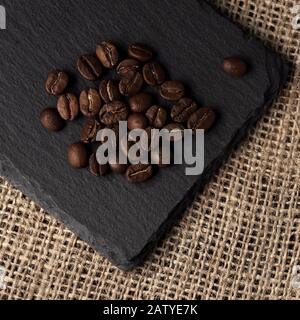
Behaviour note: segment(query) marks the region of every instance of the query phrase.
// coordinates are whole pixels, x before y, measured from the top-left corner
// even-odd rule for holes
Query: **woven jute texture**
[[[264,117],[216,174],[181,220],[159,244],[143,266],[130,273],[125,273],[117,269],[29,199],[4,180],[0,178],[0,264],[5,271],[4,284],[0,284],[0,298],[5,299],[215,299],[300,299],[300,284],[294,273],[300,263],[300,248],[299,244],[300,226],[300,56],[300,32],[293,29],[291,9],[298,1],[287,0],[216,0],[211,3],[278,52],[291,64],[289,83]]]

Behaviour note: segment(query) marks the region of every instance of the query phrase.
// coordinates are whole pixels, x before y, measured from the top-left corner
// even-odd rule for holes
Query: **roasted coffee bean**
[[[122,78],[130,78],[134,76],[134,74],[138,72],[140,68],[140,64],[137,60],[133,59],[125,59],[118,65],[117,70],[118,75]]]
[[[129,166],[126,172],[126,176],[128,181],[132,183],[139,183],[144,182],[148,180],[152,177],[154,173],[152,165],[148,164],[136,164],[138,165],[133,165]]]
[[[81,143],[75,143],[71,145],[70,146],[68,150],[68,159],[70,166],[77,169],[87,167],[88,165],[89,158],[88,156],[88,152],[85,144]]]
[[[134,96],[129,99],[129,104],[132,112],[139,112],[143,113],[145,112],[151,107],[152,103],[152,97],[150,94],[146,93],[141,93]]]
[[[112,171],[112,172],[120,174],[124,174],[126,171],[128,167],[128,165],[127,164],[123,164],[119,163],[118,157],[116,158],[114,158],[110,159],[109,164]]]
[[[175,101],[179,100],[183,97],[185,93],[185,89],[183,84],[181,82],[177,81],[167,81],[163,83],[160,88],[160,94],[162,97],[163,98],[170,101]]]
[[[148,124],[148,120],[147,119],[143,114],[139,113],[132,113],[128,118],[128,126],[129,130],[139,129],[143,129],[147,128]]]
[[[88,118],[81,131],[81,141],[86,144],[91,143],[96,141],[98,131],[102,128],[101,127],[100,123],[96,119],[90,118]]]
[[[45,85],[46,90],[49,94],[57,96],[63,93],[67,86],[69,81],[69,77],[67,73],[63,71],[56,70],[52,70],[49,74],[47,79]]]
[[[143,69],[143,76],[146,83],[151,86],[156,86],[160,85],[164,82],[166,77],[165,72],[163,68],[159,63],[155,62],[151,62],[147,64],[146,64]]]
[[[215,113],[212,109],[208,108],[200,108],[199,110],[192,115],[191,116],[188,121],[188,128],[191,129],[195,130],[200,129],[207,131],[211,128],[214,123],[216,118],[216,114]]]
[[[112,80],[103,80],[100,84],[99,90],[101,97],[105,103],[109,103],[118,100],[120,100],[121,96],[119,91],[119,87],[118,83]]]
[[[170,141],[175,142],[181,140],[183,138],[184,126],[178,123],[171,123],[166,126],[163,128],[169,131],[172,135],[170,137]]]
[[[146,62],[152,59],[153,55],[153,53],[146,45],[136,43],[138,44],[133,44],[129,47],[128,52],[129,56],[142,62]]]
[[[89,170],[93,175],[98,176],[104,176],[109,173],[110,169],[110,167],[108,163],[103,165],[98,163],[96,155],[96,153],[94,153],[90,156],[89,163]]]
[[[112,126],[120,121],[126,121],[129,113],[127,106],[123,102],[119,101],[115,101],[108,104],[104,105],[100,112],[100,121],[104,124],[108,126]]]
[[[61,118],[57,110],[57,109],[52,108],[49,108],[45,109],[41,112],[39,117],[40,121],[44,128],[51,132],[55,132],[59,131],[63,129],[65,125],[65,121]]]
[[[119,53],[117,48],[116,45],[111,42],[102,42],[101,44],[97,46],[96,53],[97,56],[103,65],[105,67],[111,69],[115,67],[118,63],[119,59]]]
[[[60,115],[64,120],[68,121],[73,121],[79,114],[79,103],[77,98],[75,95],[70,93],[67,93],[60,96],[57,102],[57,108]]]
[[[102,103],[100,96],[97,90],[95,89],[86,89],[81,92],[80,99],[80,109],[83,115],[87,117],[91,117],[95,116],[99,114]]]
[[[113,163],[111,165],[110,163],[110,168],[112,172],[120,174],[124,174],[126,171],[128,167],[129,166],[125,164]]]
[[[225,72],[226,73],[234,77],[241,77],[247,73],[248,67],[246,63],[242,60],[241,59],[232,57],[233,58],[228,58],[224,59],[223,65],[223,69]]]
[[[193,113],[197,111],[198,107],[196,103],[192,99],[188,98],[183,98],[177,102],[173,107],[171,111],[171,115],[172,119],[176,122],[181,123],[187,122],[189,118]]]
[[[102,66],[100,62],[96,56],[92,55],[83,55],[78,58],[77,63],[77,68],[79,72],[82,76],[84,78],[91,81],[95,81],[101,77],[102,73]]]
[[[135,73],[132,77],[124,79],[121,80],[119,86],[119,90],[122,95],[127,96],[132,96],[140,92],[143,85],[143,78],[141,74],[139,73]]]
[[[150,125],[154,127],[155,128],[159,129],[163,128],[166,123],[168,116],[167,111],[163,108],[157,105],[155,105],[148,109],[147,113],[146,111],[146,116],[149,121]]]

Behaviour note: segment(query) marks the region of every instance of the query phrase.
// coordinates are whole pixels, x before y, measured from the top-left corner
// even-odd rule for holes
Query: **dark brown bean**
[[[118,158],[116,159],[112,158],[109,163],[110,167],[112,171],[112,172],[120,174],[124,174],[126,171],[128,167],[128,164],[123,164],[119,163]]]
[[[120,82],[119,86],[119,90],[122,95],[127,96],[131,96],[135,95],[141,91],[143,84],[143,78],[141,74],[140,73],[136,73],[130,78],[122,79]]]
[[[63,129],[65,125],[65,121],[61,118],[57,110],[58,109],[50,108],[46,108],[41,112],[39,117],[40,121],[44,128],[51,132],[55,132],[59,131]]]
[[[129,111],[127,107],[123,102],[119,101],[115,101],[108,104],[104,105],[100,112],[100,121],[104,124],[108,126],[112,126],[120,121],[126,121],[129,113]]]
[[[86,89],[81,92],[80,99],[80,109],[83,115],[87,117],[91,117],[95,116],[99,114],[102,103],[100,96],[97,90],[95,89]]]
[[[166,77],[164,69],[159,63],[155,62],[151,62],[147,64],[146,64],[143,69],[143,76],[146,83],[151,86],[156,86],[160,85],[164,82]]]
[[[172,119],[176,122],[181,123],[187,122],[189,118],[193,113],[197,111],[198,107],[196,103],[196,102],[189,98],[183,98],[177,102],[173,107],[171,111],[171,115]]]
[[[97,46],[96,53],[97,56],[99,60],[100,60],[104,67],[111,69],[115,67],[118,63],[119,59],[119,53],[117,48],[116,45],[111,42],[102,42],[101,44]]]
[[[90,118],[88,118],[81,131],[81,141],[84,143],[88,144],[96,141],[98,131],[102,128],[101,127],[100,123],[96,119]]]
[[[179,100],[184,97],[185,91],[184,85],[181,82],[177,81],[167,81],[163,83],[160,88],[160,95],[165,99],[171,101],[175,101]]]
[[[121,95],[119,91],[119,86],[117,82],[112,80],[102,80],[100,84],[99,90],[101,97],[105,103],[109,103],[118,100],[120,100],[121,96]]]
[[[81,143],[75,143],[71,145],[70,146],[68,150],[68,159],[70,166],[76,169],[83,168],[88,166],[88,160],[89,160],[87,148],[86,148],[85,144]]]
[[[153,53],[151,49],[145,45],[144,44],[136,43],[137,44],[133,44],[129,47],[128,52],[129,56],[142,62],[146,62],[152,59],[153,55]]]
[[[208,108],[201,108],[191,116],[188,121],[188,128],[191,129],[195,130],[200,129],[207,131],[212,127],[214,123],[216,118],[216,114],[215,113],[212,109]]]
[[[132,112],[139,112],[143,113],[147,111],[152,104],[152,97],[150,94],[146,93],[141,93],[134,96],[129,99],[129,104]]]
[[[152,177],[154,173],[152,165],[148,164],[136,164],[138,165],[133,165],[129,166],[126,172],[126,176],[128,181],[132,183],[140,183],[144,182],[148,180]]]
[[[99,164],[97,160],[96,153],[94,153],[90,156],[89,163],[89,171],[94,175],[99,177],[100,176],[104,176],[109,173],[110,169],[110,167],[108,163],[106,164]]]
[[[101,77],[102,73],[102,66],[100,62],[96,56],[92,55],[83,55],[78,58],[77,63],[77,68],[79,72],[82,76],[84,78],[91,81],[95,81]]]
[[[248,67],[246,63],[242,60],[238,58],[232,57],[233,58],[228,58],[224,59],[223,66],[223,70],[228,74],[231,76],[236,77],[241,77],[247,73]]]
[[[143,129],[147,128],[148,124],[148,120],[147,119],[143,114],[139,113],[132,113],[128,118],[128,126],[129,130],[139,129]]]
[[[133,77],[135,73],[137,73],[140,69],[140,64],[137,60],[133,59],[125,59],[118,65],[117,70],[118,75],[122,78],[129,78]]]
[[[57,96],[63,93],[67,86],[69,81],[69,77],[67,73],[63,71],[56,70],[52,70],[48,75],[45,85],[46,90],[49,94]]]
[[[69,121],[67,120],[72,121],[78,117],[79,113],[79,104],[78,99],[75,95],[70,93],[67,93],[60,96],[57,102],[57,108],[60,115],[64,120]]]
[[[167,112],[164,108],[157,105],[155,105],[148,109],[147,113],[146,111],[146,116],[149,121],[150,125],[155,128],[159,129],[163,128],[166,123],[168,116]]]

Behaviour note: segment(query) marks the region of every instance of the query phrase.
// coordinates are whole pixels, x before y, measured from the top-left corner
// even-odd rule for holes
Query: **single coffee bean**
[[[118,157],[116,158],[114,158],[110,159],[109,164],[112,171],[112,172],[120,174],[124,174],[126,171],[128,167],[128,165],[126,164],[120,164],[119,161]]]
[[[170,141],[175,142],[180,140],[183,139],[184,126],[178,123],[171,123],[164,127],[170,134],[171,132]]]
[[[118,64],[119,58],[119,53],[117,48],[116,45],[111,42],[102,42],[101,44],[97,46],[96,53],[97,56],[103,65],[103,66],[107,68],[112,69]]]
[[[122,79],[119,84],[119,89],[120,93],[124,96],[132,96],[140,92],[143,85],[143,78],[141,74],[140,73],[136,73],[131,77]]]
[[[184,97],[185,91],[184,85],[181,82],[177,81],[167,81],[163,83],[160,88],[160,94],[162,97],[163,98],[170,101],[175,101],[179,100]]]
[[[91,117],[95,116],[99,114],[102,103],[100,96],[97,90],[95,89],[86,89],[81,92],[80,99],[80,109],[83,115],[87,117]]]
[[[143,113],[147,111],[152,104],[152,97],[150,94],[146,93],[141,93],[134,96],[129,99],[129,104],[132,112],[138,112]]]
[[[119,88],[118,83],[112,80],[102,80],[100,84],[99,90],[101,97],[104,101],[105,103],[109,103],[118,100],[120,100],[121,96],[119,90]]]
[[[188,98],[183,98],[177,102],[173,107],[171,111],[171,115],[172,119],[176,122],[181,123],[187,122],[189,118],[193,113],[197,111],[198,107],[196,103],[192,99]]]
[[[69,81],[69,77],[67,73],[63,71],[56,70],[52,70],[48,75],[45,85],[46,90],[49,94],[57,96],[63,93],[67,86]]]
[[[128,126],[129,130],[139,129],[143,129],[147,128],[148,124],[148,120],[147,119],[143,114],[139,113],[132,113],[128,118]]]
[[[67,120],[72,121],[78,117],[79,113],[79,106],[78,99],[75,95],[70,93],[67,93],[60,96],[57,102],[57,108],[60,115],[64,120],[69,121]]]
[[[188,121],[188,128],[191,129],[195,130],[200,129],[207,131],[211,128],[214,123],[216,118],[216,114],[215,113],[212,109],[208,108],[200,108],[199,110],[192,115],[191,116]]]
[[[228,58],[224,59],[223,65],[223,69],[225,72],[226,73],[234,77],[241,77],[247,73],[248,67],[246,63],[242,60],[241,59],[232,57],[233,58]]]
[[[143,69],[143,76],[146,83],[151,86],[156,86],[160,85],[164,82],[166,77],[165,72],[163,68],[159,63],[155,62],[151,62],[147,64],[146,64]]]
[[[68,151],[68,159],[70,166],[77,169],[87,167],[88,165],[88,160],[89,160],[87,148],[86,148],[85,144],[81,143],[75,143],[71,145],[70,144]]]
[[[82,76],[84,78],[91,81],[95,81],[101,77],[102,73],[102,66],[100,62],[96,56],[92,55],[83,55],[78,58],[77,63],[77,68],[79,72]]]
[[[137,60],[133,59],[125,59],[118,65],[117,70],[117,74],[122,78],[130,78],[134,76],[134,74],[138,72],[140,68],[140,64]]]
[[[100,121],[107,126],[112,126],[120,121],[126,121],[129,113],[127,106],[123,102],[119,101],[115,101],[108,104],[104,105],[100,112],[99,117],[100,117]]]
[[[129,166],[126,172],[126,176],[128,181],[132,183],[139,183],[144,182],[148,180],[153,176],[154,172],[152,165],[148,164],[136,164],[138,165],[133,165]]]
[[[101,127],[100,123],[96,119],[90,118],[88,118],[81,131],[81,141],[86,144],[92,143],[96,141],[98,131],[102,128]]]
[[[98,163],[96,155],[96,153],[94,153],[90,156],[89,163],[89,171],[94,175],[99,177],[100,176],[104,176],[109,173],[110,169],[110,167],[108,163],[103,165]]]
[[[59,131],[63,129],[65,125],[65,121],[61,118],[57,110],[57,109],[52,108],[49,108],[45,109],[41,112],[39,117],[40,121],[44,128],[51,132],[55,132]]]
[[[125,164],[113,163],[115,164],[110,164],[110,168],[112,171],[112,172],[120,174],[124,174],[126,171],[128,167],[129,166]]]
[[[146,111],[146,116],[149,121],[150,125],[154,127],[155,128],[159,129],[163,128],[166,123],[168,116],[167,111],[163,108],[157,105],[155,105],[148,109],[147,113]]]
[[[146,62],[152,59],[153,55],[153,53],[146,45],[136,43],[138,44],[133,44],[129,47],[128,52],[129,56],[142,62]]]

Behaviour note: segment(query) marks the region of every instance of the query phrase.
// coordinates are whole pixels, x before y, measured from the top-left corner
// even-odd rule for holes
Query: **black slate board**
[[[6,177],[21,190],[32,198],[120,268],[128,269],[139,263],[156,241],[177,218],[190,202],[195,194],[227,155],[233,145],[241,139],[250,125],[254,123],[277,93],[286,77],[287,69],[279,57],[269,51],[259,42],[247,36],[237,27],[217,13],[204,2],[167,0],[154,1],[88,0],[41,1],[35,0],[5,0],[1,2],[7,9],[7,31],[0,31],[0,101],[1,115],[0,138],[1,143],[0,174]],[[150,44],[157,49],[159,60],[169,69],[171,78],[181,80],[188,84],[201,105],[214,106],[219,115],[217,126],[206,135],[205,159],[206,165],[205,173],[201,177],[185,176],[183,165],[161,171],[150,183],[139,185],[128,184],[123,177],[114,175],[101,179],[96,179],[85,171],[75,171],[69,168],[66,159],[66,149],[69,144],[78,140],[81,122],[70,125],[62,133],[50,135],[38,124],[38,114],[46,105],[55,106],[55,99],[47,96],[44,90],[44,82],[47,72],[53,68],[62,68],[74,73],[76,57],[82,53],[93,52],[98,41],[112,39],[123,45],[138,41]],[[251,71],[244,79],[231,79],[221,71],[220,66],[225,56],[244,56],[251,64]],[[76,92],[91,84],[80,79],[73,88]]]

